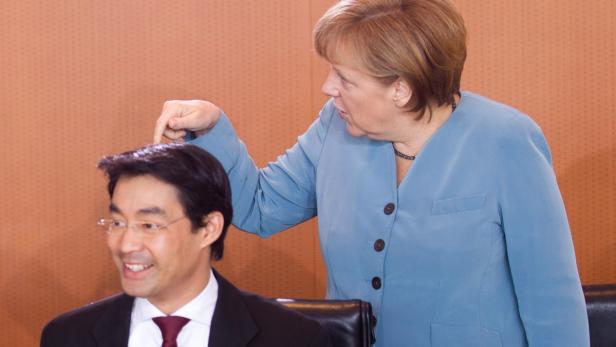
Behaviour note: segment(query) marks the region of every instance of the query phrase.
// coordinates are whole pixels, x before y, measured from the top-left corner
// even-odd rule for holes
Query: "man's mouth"
[[[154,265],[152,264],[130,264],[124,263],[124,268],[132,272],[140,272],[148,269],[152,267]]]

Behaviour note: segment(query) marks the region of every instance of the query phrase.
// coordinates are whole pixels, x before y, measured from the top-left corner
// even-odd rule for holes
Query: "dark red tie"
[[[183,317],[175,316],[166,316],[162,317],[158,317],[152,318],[155,324],[158,326],[162,333],[163,340],[162,347],[177,347],[177,343],[176,339],[180,331],[189,321],[189,319]]]

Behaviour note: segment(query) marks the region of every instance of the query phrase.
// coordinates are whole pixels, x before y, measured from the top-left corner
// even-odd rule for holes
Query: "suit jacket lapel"
[[[114,300],[110,304],[107,310],[103,312],[99,319],[93,328],[92,333],[99,347],[119,347],[128,345],[129,332],[132,309],[134,298],[122,293]]]
[[[213,271],[219,285],[218,296],[212,320],[209,341],[209,347],[232,347],[247,346],[250,341],[258,332],[258,328],[244,302],[244,299],[240,291],[227,281],[214,270]]]

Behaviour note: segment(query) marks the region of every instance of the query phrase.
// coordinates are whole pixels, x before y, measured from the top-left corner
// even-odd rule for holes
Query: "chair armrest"
[[[371,345],[375,342],[374,333],[375,318],[372,313],[371,304],[360,300],[318,300],[296,299],[276,299],[277,303],[299,312],[315,320],[328,329],[334,346],[357,346],[366,347]]]
[[[616,284],[607,284],[605,285],[589,285],[583,286],[584,293],[586,301],[589,324],[591,346],[595,347],[610,346],[616,346]]]

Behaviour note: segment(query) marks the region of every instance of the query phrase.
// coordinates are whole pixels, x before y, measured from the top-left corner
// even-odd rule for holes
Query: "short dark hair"
[[[113,197],[115,187],[120,177],[132,177],[150,175],[175,187],[179,194],[179,200],[187,217],[191,222],[194,231],[203,226],[203,217],[214,211],[220,212],[224,218],[223,230],[219,238],[211,246],[212,259],[219,260],[223,257],[224,240],[228,227],[232,219],[231,190],[226,172],[218,160],[206,151],[193,145],[185,144],[159,144],[148,146],[118,154],[105,157],[100,160],[97,167],[105,172],[109,179],[108,186],[109,197]]]

